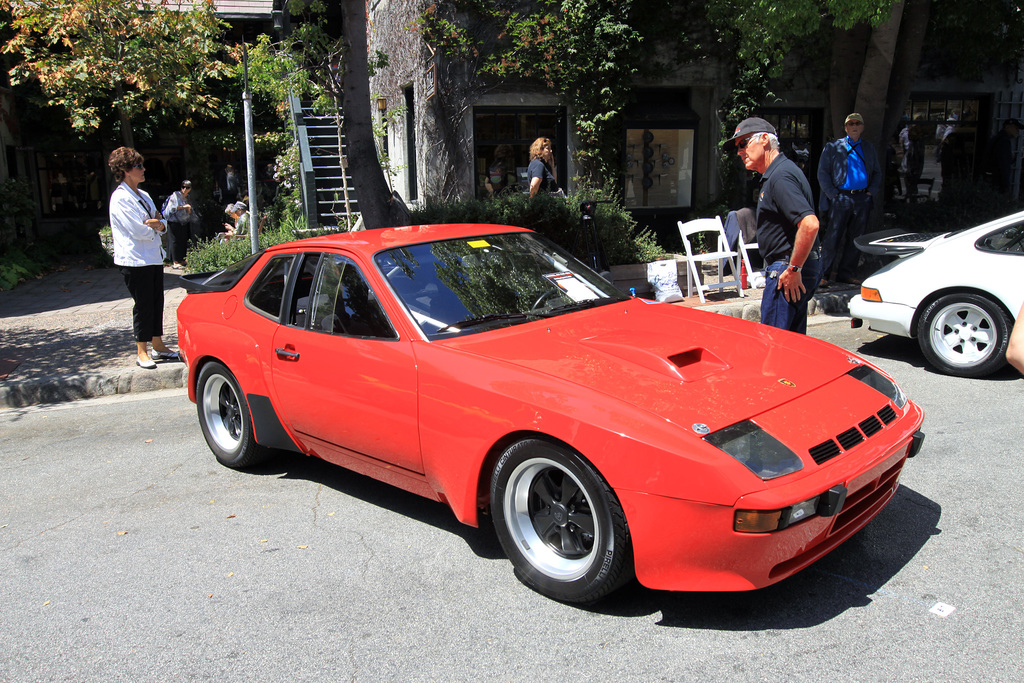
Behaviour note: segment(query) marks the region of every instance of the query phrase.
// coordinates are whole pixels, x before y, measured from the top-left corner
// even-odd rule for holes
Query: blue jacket
[[[846,180],[848,150],[846,142],[847,138],[845,137],[827,143],[822,153],[818,166],[817,176],[821,190],[818,207],[819,215],[827,213],[840,188]],[[873,146],[862,137],[858,149],[863,155],[868,175],[868,192],[874,197],[879,196],[883,179],[877,155]]]

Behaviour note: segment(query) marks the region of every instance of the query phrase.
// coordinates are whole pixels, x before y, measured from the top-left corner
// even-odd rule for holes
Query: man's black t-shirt
[[[796,238],[798,224],[804,217],[814,214],[812,192],[806,177],[795,163],[780,153],[778,157],[770,163],[762,179],[757,210],[757,236],[758,246],[766,264],[789,258]],[[817,249],[818,241],[816,236],[811,250]]]

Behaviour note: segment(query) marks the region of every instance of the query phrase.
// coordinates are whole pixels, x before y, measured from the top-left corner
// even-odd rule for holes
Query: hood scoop
[[[662,344],[654,343],[642,348],[605,337],[594,337],[580,341],[583,345],[630,363],[661,376],[685,382],[693,382],[728,370],[730,365],[706,348],[697,346],[684,350],[661,353],[662,349],[673,348]]]

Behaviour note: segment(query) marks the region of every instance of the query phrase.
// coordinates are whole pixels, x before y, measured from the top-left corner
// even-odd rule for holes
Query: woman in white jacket
[[[109,213],[114,249],[114,262],[119,268],[134,302],[133,315],[133,330],[137,345],[136,365],[150,370],[156,367],[154,360],[178,360],[178,355],[167,347],[162,340],[163,314],[164,305],[163,268],[164,254],[160,237],[166,230],[166,225],[150,195],[138,187],[145,179],[144,158],[133,148],[121,147],[111,153],[108,164],[118,184],[110,198]],[[151,342],[153,347],[152,353],[147,349]]]

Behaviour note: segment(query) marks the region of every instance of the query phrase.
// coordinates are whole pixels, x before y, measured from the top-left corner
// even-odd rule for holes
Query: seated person
[[[224,223],[224,232],[220,234],[220,242],[225,242],[233,239],[242,238],[248,238],[248,231],[250,214],[248,212],[247,205],[240,201],[226,207],[225,212],[235,222],[234,226],[228,223]]]

